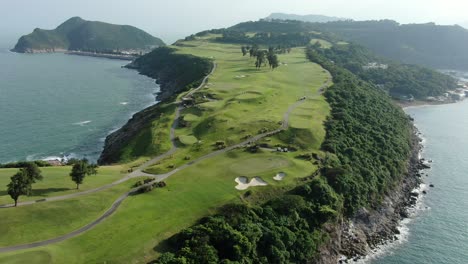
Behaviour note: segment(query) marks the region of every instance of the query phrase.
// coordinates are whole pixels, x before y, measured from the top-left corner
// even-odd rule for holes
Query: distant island
[[[55,29],[51,30],[46,30],[37,28],[31,33],[20,38],[12,51],[22,53],[40,53],[57,52],[76,51],[96,53],[117,54],[125,55],[126,54],[145,52],[157,47],[166,45],[162,40],[151,35],[142,30],[132,26],[126,25],[117,25],[95,21],[87,21],[79,17],[73,17],[64,22]]]

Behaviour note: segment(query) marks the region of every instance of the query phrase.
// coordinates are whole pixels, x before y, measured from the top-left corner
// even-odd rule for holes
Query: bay
[[[132,70],[121,68],[128,61],[124,61],[59,54],[18,54],[0,48],[0,163],[22,160],[44,159],[54,157],[85,157],[93,161],[97,159],[103,147],[105,138],[110,132],[119,128],[135,113],[156,102],[154,94],[158,92],[159,88],[152,79],[145,77]]]

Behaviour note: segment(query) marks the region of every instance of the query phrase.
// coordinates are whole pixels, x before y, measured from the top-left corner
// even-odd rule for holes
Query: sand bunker
[[[237,184],[237,186],[235,188],[238,190],[245,190],[249,188],[249,187],[260,186],[266,186],[268,185],[264,180],[259,177],[255,177],[249,182],[248,178],[246,177],[241,176],[236,178],[235,181]]]
[[[286,178],[286,173],[282,172],[278,172],[280,173],[277,173],[275,177],[273,177],[274,180],[279,181],[283,180],[284,178],[285,176]]]

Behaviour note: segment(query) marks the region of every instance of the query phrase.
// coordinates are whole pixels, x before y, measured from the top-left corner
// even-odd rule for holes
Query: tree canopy
[[[7,186],[7,192],[14,201],[16,208],[19,197],[23,195],[29,195],[31,192],[31,183],[29,175],[28,175],[26,170],[20,169],[15,175],[11,177],[11,181]]]
[[[83,183],[85,177],[89,175],[93,175],[97,174],[97,165],[93,164],[89,164],[87,160],[85,159],[84,159],[78,162],[77,162],[73,165],[72,170],[70,173],[71,179],[76,183],[77,189],[79,189],[79,185]]]

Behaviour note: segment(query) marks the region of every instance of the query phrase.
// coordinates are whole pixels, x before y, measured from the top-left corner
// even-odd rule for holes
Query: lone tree
[[[83,183],[84,178],[88,175],[93,175],[97,174],[97,167],[99,167],[95,164],[89,164],[87,159],[83,159],[78,162],[75,163],[72,168],[70,175],[72,179],[76,184],[77,188],[75,189],[79,189],[79,185]]]
[[[26,170],[22,169],[21,170],[17,172],[14,176],[10,177],[11,181],[7,186],[7,192],[14,201],[15,203],[15,208],[17,205],[18,200],[21,195],[29,195],[31,192],[31,183],[29,178],[26,172]]]

